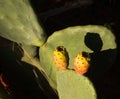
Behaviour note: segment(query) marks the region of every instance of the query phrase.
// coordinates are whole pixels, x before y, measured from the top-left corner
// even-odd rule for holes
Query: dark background
[[[119,0],[42,0],[30,0],[38,19],[42,25],[46,32],[48,36],[52,34],[54,31],[66,28],[66,27],[80,25],[87,25],[91,24],[98,25],[102,25],[106,26],[112,30],[116,37],[117,49],[117,56],[115,61],[110,70],[105,73],[103,77],[96,81],[95,86],[98,95],[98,99],[120,99],[120,47],[120,8],[120,4]],[[17,54],[20,53],[19,46],[16,44],[10,41],[3,38],[0,38],[0,63],[1,67],[0,70],[4,75],[3,77],[5,82],[7,82],[10,86],[8,90],[9,94],[15,99],[39,99],[44,96],[44,99],[58,99],[58,98],[51,90],[48,86],[48,84],[43,85],[44,90],[41,89],[36,82],[35,78],[34,80],[34,75],[32,71],[33,67],[25,63],[22,63],[22,67],[17,61],[21,58],[22,54]],[[14,48],[17,49],[13,51],[13,44],[15,44]],[[41,83],[45,83],[47,82],[43,82]]]

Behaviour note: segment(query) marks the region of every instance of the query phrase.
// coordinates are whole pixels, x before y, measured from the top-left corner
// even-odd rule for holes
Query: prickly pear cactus
[[[72,87],[74,88],[75,84],[74,86],[74,79],[76,83],[82,81],[80,85],[76,84],[79,86],[78,88],[83,88],[80,90],[84,90],[87,86],[88,85],[83,85],[84,80],[84,77],[77,73],[76,72],[74,69],[74,60],[76,56],[77,55],[81,52],[85,51],[85,52],[89,53],[90,57],[90,64],[89,69],[85,75],[89,77],[98,78],[106,71],[110,68],[116,56],[116,48],[115,37],[111,31],[105,27],[101,26],[92,25],[88,25],[86,26],[79,26],[71,27],[58,31],[54,32],[48,39],[46,43],[40,49],[40,54],[39,52],[40,57],[40,61],[41,65],[44,69],[51,80],[49,81],[51,86],[59,92],[61,99],[69,99],[67,98],[62,98],[67,96],[66,95],[64,96],[62,92],[64,88],[59,88],[63,85],[62,82],[67,83],[70,85],[70,89],[67,89],[72,91]],[[54,50],[57,46],[64,46],[64,49],[65,47],[67,51],[69,56],[69,65],[67,69],[67,72],[59,70],[54,62],[53,56]],[[88,94],[87,98],[80,98],[83,99],[95,99],[96,95],[92,98],[88,97],[90,96]],[[85,89],[84,94],[86,93],[87,95],[89,89],[88,87],[88,90]],[[74,99],[78,99],[78,92],[77,95]],[[76,86],[74,90],[80,91],[77,89],[77,87]],[[92,88],[92,85],[89,85],[90,89]],[[82,97],[83,93],[82,94],[81,93],[79,97]],[[91,82],[88,78],[86,81]],[[74,96],[73,94],[69,92],[71,94]],[[66,86],[68,85],[66,84],[65,84]],[[68,94],[67,91],[66,94]],[[64,72],[66,73],[61,73]],[[71,72],[72,70],[72,74]],[[69,74],[69,78],[68,76]]]
[[[78,74],[71,70],[68,70],[64,71],[58,71],[57,76],[57,80],[58,84],[57,82],[57,87],[59,98],[60,99],[96,99],[97,96],[94,88],[90,80],[86,77],[82,75],[78,75]]]
[[[28,0],[0,0],[0,36],[1,36],[7,39],[14,41],[18,43],[24,43],[30,45],[40,46],[45,42],[46,38],[46,36],[41,26],[40,26],[36,16],[30,4],[30,1]]]

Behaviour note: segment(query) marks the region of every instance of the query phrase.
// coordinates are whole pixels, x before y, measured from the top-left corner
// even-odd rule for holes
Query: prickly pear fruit
[[[53,58],[56,65],[60,70],[66,70],[68,66],[69,62],[68,63],[69,59],[68,54],[66,50],[63,46],[60,46],[56,47],[53,53]]]
[[[87,72],[89,67],[90,67],[90,62],[89,64],[90,60],[90,56],[89,53],[85,52],[81,52],[75,57],[74,62],[74,67],[75,71],[79,74],[83,74]]]

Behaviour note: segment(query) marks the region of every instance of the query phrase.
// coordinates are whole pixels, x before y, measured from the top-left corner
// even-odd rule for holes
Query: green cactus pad
[[[0,0],[0,36],[18,43],[23,43],[31,45],[40,46],[45,42],[46,38],[46,36],[42,28],[39,24],[36,16],[30,4],[29,0]]]
[[[57,74],[57,87],[59,98],[60,99],[97,99],[97,96],[94,88],[93,85],[90,80],[86,77],[82,75],[77,74],[75,71],[71,70],[68,70],[64,71],[59,71]]]
[[[40,62],[46,72],[50,78],[53,82],[52,88],[53,86],[56,90],[57,85],[56,80],[56,74],[58,71],[58,70],[53,60],[53,53],[54,49],[58,46],[64,46],[66,49],[68,53],[69,57],[69,69],[73,69],[73,63],[74,59],[79,52],[84,51],[89,52],[91,56],[91,66],[87,73],[89,77],[99,78],[98,76],[102,75],[106,70],[111,67],[111,66],[114,61],[116,53],[116,48],[115,37],[112,32],[105,27],[101,26],[92,25],[88,25],[86,26],[79,26],[69,27],[65,29],[58,31],[54,32],[48,39],[45,45],[40,48],[40,54],[39,52],[40,58]]]

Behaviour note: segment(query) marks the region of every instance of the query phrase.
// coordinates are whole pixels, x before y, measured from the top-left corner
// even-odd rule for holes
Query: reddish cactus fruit
[[[60,69],[58,70],[66,70],[68,66],[69,62],[69,58],[68,54],[66,50],[63,46],[60,46],[56,47],[53,53],[53,57],[55,65]]]
[[[80,53],[75,57],[74,62],[74,67],[75,71],[79,74],[85,74],[88,70],[89,66],[90,68],[90,62],[89,64],[90,60],[90,56],[89,53],[85,52],[82,52]]]

